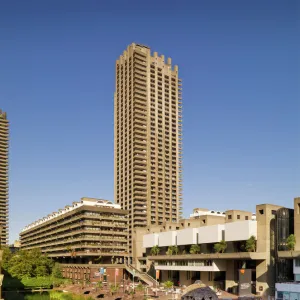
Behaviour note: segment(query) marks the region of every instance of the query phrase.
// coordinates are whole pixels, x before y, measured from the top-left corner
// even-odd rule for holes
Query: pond
[[[36,292],[32,292],[34,293],[28,292],[3,292],[3,298],[6,300],[50,300],[50,297],[48,292],[42,292],[44,293]]]

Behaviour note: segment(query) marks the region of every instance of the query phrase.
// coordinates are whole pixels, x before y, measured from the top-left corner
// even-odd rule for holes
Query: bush
[[[293,251],[294,251],[296,242],[296,238],[295,238],[294,234],[290,234],[287,239],[286,242],[288,250]]]
[[[49,289],[53,287],[53,279],[50,277],[38,277],[34,278],[23,278],[21,281],[21,282],[24,286],[25,289],[33,289],[40,288]]]
[[[63,278],[61,267],[62,266],[58,263],[55,263],[52,269],[52,277],[57,278]]]

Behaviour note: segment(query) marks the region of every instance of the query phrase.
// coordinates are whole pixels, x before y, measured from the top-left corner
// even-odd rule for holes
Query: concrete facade
[[[9,173],[9,166],[8,168],[9,163],[8,159],[9,153],[9,122],[7,118],[7,114],[0,109],[0,221],[1,231],[0,235],[1,243],[7,245],[9,237],[9,179],[8,181]]]
[[[147,46],[133,43],[127,48],[116,62],[116,82],[114,98],[114,114],[115,198],[116,202],[120,204],[122,208],[129,211],[129,253],[134,256],[133,239],[133,232],[135,228],[164,223],[165,221],[176,222],[180,219],[182,194],[181,179],[181,162],[182,118],[181,81],[178,77],[178,66],[172,66],[170,58],[165,59],[164,55],[158,56],[157,52],[152,53]]]
[[[73,204],[49,215],[25,227],[20,235],[21,248],[27,250],[35,248],[40,248],[43,253],[46,253],[57,261],[64,264],[104,264],[109,265],[120,264],[124,264],[128,254],[127,238],[128,234],[128,212],[119,208],[121,207],[107,200],[90,198],[82,198],[80,202],[73,202]]]
[[[211,286],[217,286],[230,292],[238,293],[240,269],[246,269],[251,270],[252,278],[252,293],[263,296],[275,295],[275,283],[281,268],[277,264],[278,258],[300,258],[300,252],[297,244],[294,251],[277,251],[279,247],[276,243],[279,233],[277,224],[281,224],[282,207],[270,204],[256,205],[256,213],[246,212],[238,210],[231,210],[224,212],[220,212],[202,209],[193,210],[192,219],[185,219],[173,224],[165,223],[159,226],[148,226],[144,228],[139,228],[135,230],[136,250],[135,262],[137,267],[144,271],[149,271],[153,268],[160,271],[159,281],[171,280],[188,285],[199,279]],[[300,198],[295,198],[295,232],[289,231],[299,236],[300,224],[298,213]],[[225,241],[227,247],[224,253],[216,253],[213,246],[221,240]],[[256,241],[255,249],[251,252],[247,252],[246,243],[252,236]],[[294,261],[294,274],[299,276],[300,259]],[[199,244],[200,249],[198,253],[190,254],[191,245]],[[158,255],[153,255],[150,249],[156,245],[160,249]],[[170,246],[177,247],[176,254],[170,255],[168,250]],[[160,245],[160,236],[165,240]],[[143,239],[148,242],[143,244]]]

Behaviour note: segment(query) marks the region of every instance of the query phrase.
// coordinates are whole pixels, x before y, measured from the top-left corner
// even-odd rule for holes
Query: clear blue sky
[[[204,207],[223,210],[235,208],[254,211],[256,204],[271,203],[292,206],[293,198],[300,195],[300,129],[299,56],[300,50],[299,1],[289,1],[147,1],[21,1],[0,1],[0,108],[7,110],[11,125],[10,180],[10,217],[11,241],[17,238],[20,230],[27,224],[85,196],[113,199],[113,102],[115,61],[130,42],[145,43],[158,53],[172,57],[174,63],[178,65],[183,82],[184,180],[184,213],[187,217],[193,207]]]

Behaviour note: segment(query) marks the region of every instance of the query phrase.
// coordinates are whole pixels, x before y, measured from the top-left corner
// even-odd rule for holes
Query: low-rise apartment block
[[[231,210],[223,212],[204,209],[195,209],[189,219],[181,220],[177,223],[166,223],[160,226],[151,226],[136,229],[134,237],[135,241],[134,262],[136,267],[142,271],[150,273],[161,281],[172,280],[174,284],[189,285],[198,280],[212,287],[218,287],[233,293],[243,295],[247,294],[268,295],[275,295],[275,282],[293,280],[293,271],[300,269],[294,266],[299,262],[295,259],[293,268],[293,258],[300,258],[300,237],[294,252],[287,251],[287,239],[291,234],[300,235],[300,225],[300,198],[295,198],[295,221],[293,210],[275,205],[268,204],[256,205],[256,213],[237,210]]]
[[[65,276],[70,278],[77,279],[88,276],[92,279],[100,272],[100,267],[114,267],[122,270],[124,266],[124,261],[128,254],[128,211],[120,209],[119,205],[103,199],[86,198],[82,198],[80,202],[73,202],[73,204],[49,215],[25,227],[20,234],[21,244],[21,249],[28,249],[39,248],[50,257],[63,264]],[[118,271],[119,276],[123,275]]]

